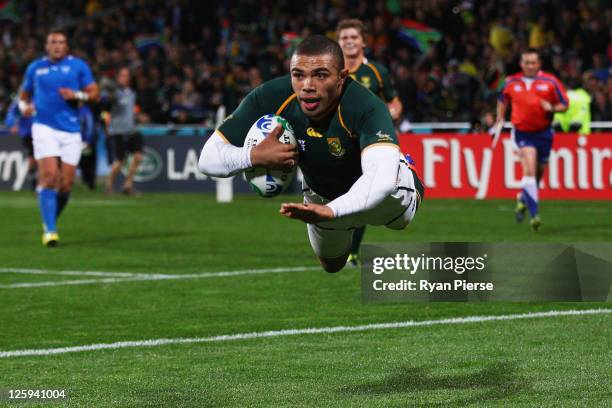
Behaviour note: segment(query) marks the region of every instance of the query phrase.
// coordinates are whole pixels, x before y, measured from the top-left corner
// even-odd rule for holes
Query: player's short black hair
[[[53,28],[49,30],[46,37],[48,38],[50,35],[55,34],[60,34],[64,36],[67,42],[68,40],[68,35],[67,31],[61,28]]]
[[[526,54],[536,54],[540,60],[542,59],[540,53],[538,49],[531,47],[523,50],[520,55],[521,55],[521,57]]]
[[[330,39],[323,35],[313,35],[308,37],[298,44],[294,52],[295,55],[306,55],[310,56],[319,55],[331,55],[333,58],[339,71],[344,70],[344,59],[342,50],[338,43]]]

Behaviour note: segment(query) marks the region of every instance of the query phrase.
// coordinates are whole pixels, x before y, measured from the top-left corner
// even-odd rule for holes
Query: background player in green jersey
[[[369,60],[365,56],[366,40],[365,27],[362,21],[357,19],[344,19],[339,22],[336,29],[336,35],[343,52],[345,65],[351,77],[380,97],[387,105],[394,122],[400,118],[403,110],[403,106],[392,84],[391,77],[387,69],[379,63]],[[355,229],[349,262],[357,267],[359,260],[359,250],[365,231],[365,226]]]
[[[336,272],[343,268],[349,256],[354,229],[367,224],[382,225],[392,229],[404,229],[412,220],[423,196],[422,184],[400,152],[391,117],[385,104],[377,97],[349,77],[339,45],[323,36],[311,36],[298,45],[291,59],[291,75],[268,81],[251,92],[205,143],[199,161],[200,170],[209,176],[228,177],[251,167],[286,168],[298,164],[304,175],[303,190],[305,203],[283,203],[279,212],[284,216],[306,222],[310,243],[322,266],[327,272]],[[291,124],[298,142],[298,150],[277,141],[282,129],[278,126],[256,147],[243,147],[245,138],[252,124],[262,116],[271,113],[282,116]]]

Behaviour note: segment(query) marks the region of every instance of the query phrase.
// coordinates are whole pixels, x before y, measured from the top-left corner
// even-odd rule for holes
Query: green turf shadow
[[[428,403],[428,406],[466,406],[471,404],[502,400],[526,390],[530,387],[526,380],[518,375],[516,362],[502,361],[492,363],[477,371],[466,373],[440,375],[432,373],[437,367],[425,366],[405,366],[381,380],[342,388],[341,392],[345,394],[367,395],[408,394],[417,392],[434,391],[471,390],[480,392],[475,396],[470,398],[460,398],[456,400],[449,400],[437,403]],[[467,366],[473,362],[466,362]]]

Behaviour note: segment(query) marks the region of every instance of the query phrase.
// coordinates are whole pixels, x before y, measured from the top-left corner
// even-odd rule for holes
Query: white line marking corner
[[[8,289],[63,286],[76,285],[84,285],[102,283],[106,284],[127,282],[142,281],[176,280],[187,279],[200,279],[207,278],[278,273],[303,272],[316,270],[320,270],[320,267],[314,267],[302,266],[300,267],[285,267],[258,269],[236,270],[213,272],[205,272],[185,274],[152,274],[121,272],[81,271],[56,271],[36,269],[0,268],[0,273],[12,273],[42,275],[95,276],[102,277],[109,276],[105,278],[93,279],[63,280],[36,282],[22,282],[16,283],[0,284],[0,289]]]
[[[0,358],[5,358],[29,356],[41,356],[101,350],[129,348],[198,343],[219,342],[260,338],[266,338],[308,334],[313,334],[367,331],[427,326],[487,322],[551,317],[606,314],[612,313],[612,309],[586,309],[584,310],[575,310],[536,312],[521,314],[482,316],[474,316],[434,320],[379,323],[355,326],[343,326],[297,329],[291,329],[232,334],[198,338],[153,339],[137,341],[129,341],[94,344],[79,346],[43,349],[35,349],[0,351]]]

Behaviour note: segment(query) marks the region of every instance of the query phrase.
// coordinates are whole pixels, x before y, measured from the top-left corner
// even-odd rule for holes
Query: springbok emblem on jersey
[[[367,88],[371,88],[371,78],[367,76],[363,76],[359,78],[361,79],[360,80],[361,84]]]
[[[328,137],[327,139],[329,151],[333,156],[338,158],[343,157],[346,151],[342,146],[340,140],[340,138],[336,137]]]

